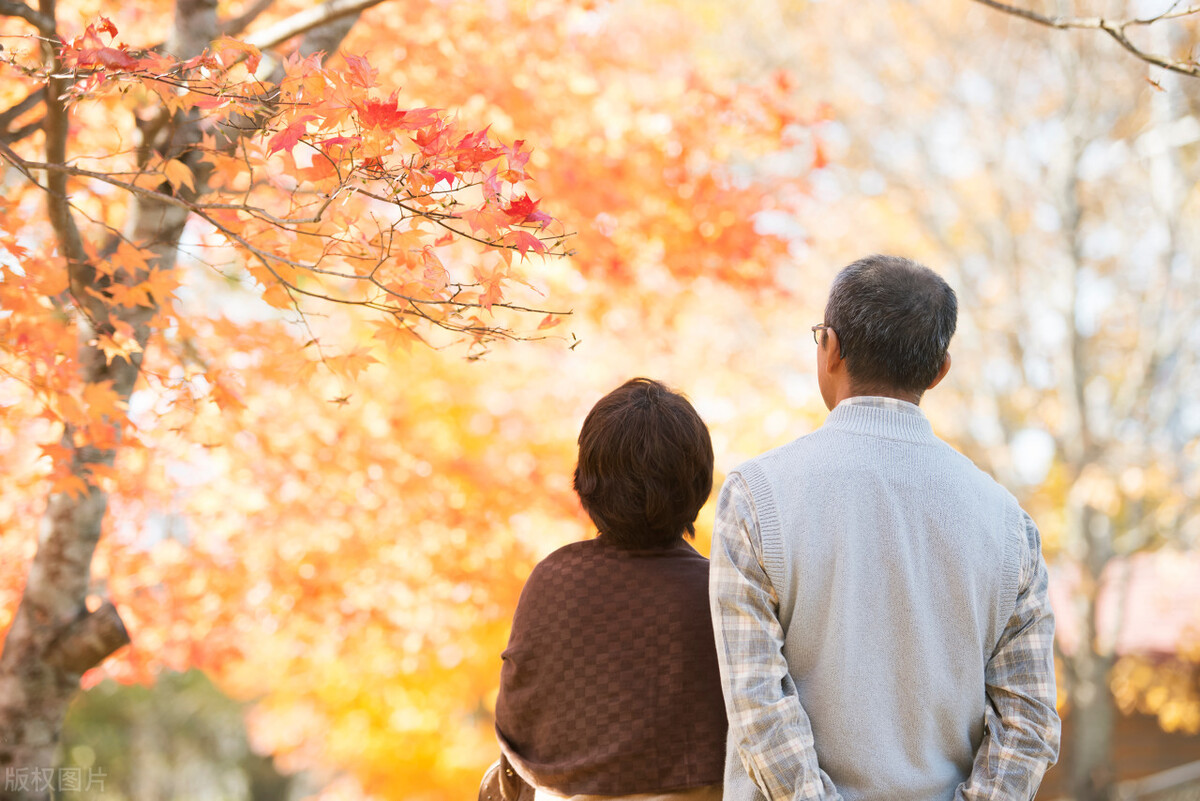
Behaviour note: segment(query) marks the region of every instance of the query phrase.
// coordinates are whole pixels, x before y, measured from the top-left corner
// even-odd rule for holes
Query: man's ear
[[[933,380],[926,389],[931,389],[938,385],[947,374],[949,372],[951,365],[951,356],[947,351],[942,365],[937,374]]]
[[[840,368],[844,361],[840,341],[836,332],[831,327],[824,329],[826,339],[823,354],[826,361],[825,367],[827,372],[834,372]]]

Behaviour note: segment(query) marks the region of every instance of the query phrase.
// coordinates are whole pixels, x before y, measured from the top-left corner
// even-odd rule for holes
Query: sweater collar
[[[917,442],[935,439],[931,426],[921,409],[914,404],[893,398],[870,396],[856,396],[842,401],[830,413],[822,427],[886,438]]]

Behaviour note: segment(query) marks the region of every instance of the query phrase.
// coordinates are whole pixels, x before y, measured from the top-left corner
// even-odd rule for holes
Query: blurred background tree
[[[953,277],[964,305],[950,387],[927,400],[939,429],[1021,496],[1042,526],[1058,602],[1062,701],[1072,720],[1059,770],[1076,799],[1106,798],[1115,777],[1111,751],[1118,694],[1124,708],[1154,713],[1166,730],[1200,731],[1195,647],[1181,640],[1169,656],[1122,652],[1123,641],[1136,648],[1137,633],[1127,629],[1130,573],[1165,563],[1133,559],[1136,554],[1196,548],[1200,414],[1196,401],[1198,281],[1197,172],[1200,84],[1187,70],[1150,72],[1105,37],[1041,29],[972,4],[908,4],[883,2],[860,5],[835,38],[821,34],[839,24],[834,11],[822,3],[743,25],[747,53],[767,53],[770,68],[796,68],[828,95],[833,111],[825,134],[832,165],[814,178],[814,225],[806,245],[816,254],[844,252],[847,238],[872,242],[866,249],[911,253]],[[1185,53],[1196,42],[1196,18],[1164,21],[1142,34],[1145,45],[1161,53]],[[1106,4],[1109,14],[1153,16],[1172,9]],[[1190,590],[1176,597],[1194,626],[1200,601]],[[1188,584],[1199,581],[1193,558]]]

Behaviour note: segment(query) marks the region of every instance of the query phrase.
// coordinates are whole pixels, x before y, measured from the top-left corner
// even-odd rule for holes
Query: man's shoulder
[[[777,469],[781,467],[785,468],[796,462],[811,458],[829,444],[829,432],[821,427],[811,432],[745,460],[736,466],[731,472],[745,475],[747,471]]]
[[[1008,503],[1019,507],[1019,503],[1015,496],[989,473],[977,465],[972,459],[944,440],[937,438],[936,445],[943,453],[946,460],[952,467],[964,480],[972,482],[981,490],[991,492],[1002,498]]]
[[[817,463],[824,464],[827,470],[840,462],[846,467],[864,456],[855,445],[863,441],[862,437],[823,427],[739,463],[728,475],[739,475],[750,485],[756,484],[754,478],[765,479],[775,475],[787,475]],[[972,460],[949,443],[937,436],[930,436],[920,447],[932,449],[935,458],[961,482],[971,486],[973,490],[993,497],[1019,509],[1019,502],[1011,492]],[[853,469],[862,468],[864,464],[857,464]]]

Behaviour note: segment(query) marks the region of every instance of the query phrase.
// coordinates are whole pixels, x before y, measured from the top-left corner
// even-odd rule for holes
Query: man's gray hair
[[[824,322],[837,333],[853,387],[859,392],[895,390],[920,394],[933,382],[942,366],[957,321],[957,297],[948,283],[932,270],[906,258],[873,254],[846,267],[835,278],[826,306]]]

